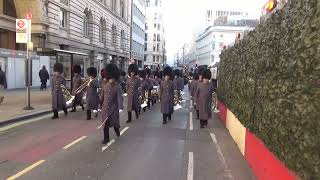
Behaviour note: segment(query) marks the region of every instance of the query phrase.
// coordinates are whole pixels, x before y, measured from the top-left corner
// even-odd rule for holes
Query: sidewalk
[[[6,97],[0,106],[0,125],[5,122],[9,120],[14,120],[21,119],[24,117],[26,117],[47,112],[51,110],[51,93],[50,88],[46,91],[41,91],[38,89],[32,89],[31,92],[31,106],[35,109],[30,111],[23,110],[23,109],[27,104],[27,93],[26,89],[5,91],[1,91],[0,94]]]

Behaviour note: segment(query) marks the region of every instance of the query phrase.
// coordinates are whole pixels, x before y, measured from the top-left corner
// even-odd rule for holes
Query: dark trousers
[[[104,130],[103,128],[104,132],[104,141],[109,141],[110,140],[109,133],[109,124],[106,122],[104,126]],[[119,128],[118,128],[114,126],[114,130],[118,138],[120,136],[120,132]]]
[[[201,119],[200,122],[200,127],[203,128],[205,128],[203,127],[208,125],[208,120],[205,120]]]
[[[163,114],[163,122],[164,124],[168,122],[166,121],[169,120],[170,122],[171,118],[171,114]]]
[[[197,114],[196,119],[199,119],[199,110],[196,110],[196,116]]]
[[[58,110],[54,109],[53,110],[53,115],[52,119],[54,119],[58,118]],[[67,108],[64,108],[63,110],[66,116],[68,113]]]
[[[47,89],[47,80],[41,80],[41,85],[40,90]]]
[[[128,122],[131,122],[132,120],[132,112],[130,111],[128,111]],[[136,119],[140,118],[139,117],[139,113],[138,110],[135,110]]]

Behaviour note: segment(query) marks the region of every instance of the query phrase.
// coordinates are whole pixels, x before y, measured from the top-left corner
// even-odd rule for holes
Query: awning
[[[73,51],[61,50],[61,49],[45,48],[37,48],[37,55],[42,56],[55,56],[59,53],[61,53],[73,55],[88,56],[88,54],[84,53],[77,52]]]

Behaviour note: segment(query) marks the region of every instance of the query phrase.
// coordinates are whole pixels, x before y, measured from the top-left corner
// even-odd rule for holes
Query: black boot
[[[163,114],[163,123],[161,124],[166,124],[167,122],[167,115],[165,114]]]
[[[104,141],[103,139],[102,144],[106,144],[110,141],[109,136],[109,128],[107,124],[105,124],[104,129]]]
[[[76,106],[73,106],[71,111],[69,112],[76,112]]]
[[[136,119],[139,119],[139,114],[137,110],[135,110]]]
[[[53,119],[57,119],[58,117],[58,111],[57,110],[53,110],[53,114],[54,114],[52,118]]]
[[[114,126],[114,130],[115,132],[117,137],[120,137],[120,132],[119,128],[115,127]]]
[[[200,128],[204,128],[204,120],[200,120]]]
[[[169,114],[168,117],[169,121],[171,121],[171,114]]]
[[[208,126],[208,120],[205,120],[204,123],[205,126]]]
[[[196,110],[197,117],[195,118],[198,119],[199,119],[199,110]]]
[[[87,120],[91,120],[91,110],[87,110],[86,112],[87,116]]]
[[[67,108],[65,108],[63,109],[65,116],[68,114]]]
[[[132,112],[128,112],[128,118],[127,123],[130,123],[132,120]]]
[[[85,109],[83,104],[79,105],[81,106],[83,111],[85,110]]]
[[[143,112],[146,112],[146,107],[144,107],[143,110]]]
[[[138,113],[141,114],[141,106],[139,106]]]

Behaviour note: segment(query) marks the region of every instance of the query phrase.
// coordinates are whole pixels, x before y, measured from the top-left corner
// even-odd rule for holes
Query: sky
[[[247,12],[253,16],[260,17],[262,7],[268,0],[163,0],[162,4],[164,7],[164,22],[165,26],[166,46],[168,60],[170,64],[171,64],[174,57],[178,50],[181,49],[184,44],[190,42],[194,34],[199,31],[201,26],[205,21],[205,17],[206,9],[217,9],[215,8],[226,10],[242,10]]]

